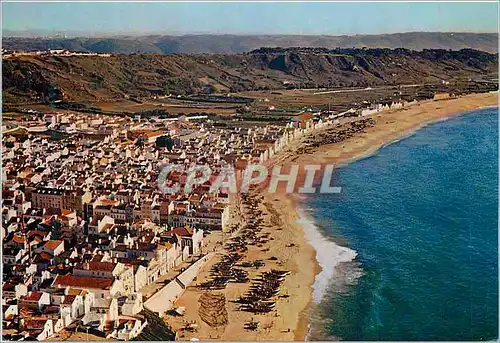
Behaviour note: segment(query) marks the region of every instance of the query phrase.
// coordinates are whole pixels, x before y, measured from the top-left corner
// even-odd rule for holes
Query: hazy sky
[[[384,33],[414,31],[449,31],[498,32],[498,3],[306,3],[129,3],[3,3],[2,5],[2,26],[4,30],[36,30],[75,31],[123,33],[159,32],[180,34],[185,33],[226,33],[243,34],[248,33],[271,34],[331,34]]]

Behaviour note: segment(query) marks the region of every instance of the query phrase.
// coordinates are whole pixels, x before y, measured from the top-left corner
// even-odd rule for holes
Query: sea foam
[[[312,219],[307,214],[308,209],[302,208],[297,208],[297,212],[300,217],[297,221],[298,224],[302,226],[307,239],[316,251],[316,259],[322,270],[318,275],[317,273],[313,287],[313,301],[318,304],[322,299],[329,285],[330,280],[335,276],[336,268],[340,263],[353,261],[357,255],[356,251],[349,248],[340,246],[331,240],[325,237]]]

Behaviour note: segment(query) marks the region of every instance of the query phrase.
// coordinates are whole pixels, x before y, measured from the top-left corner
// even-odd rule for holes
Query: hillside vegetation
[[[262,48],[249,53],[224,55],[220,54],[120,54],[109,57],[81,56],[23,56],[3,59],[3,87],[4,103],[16,103],[34,101],[47,101],[60,99],[96,101],[129,97],[147,97],[166,94],[181,95],[201,93],[230,92],[292,88],[298,87],[303,88],[368,87],[380,85],[391,85],[433,83],[455,79],[478,79],[498,74],[498,55],[469,49],[456,51],[438,50],[413,51],[405,49],[354,49]]]

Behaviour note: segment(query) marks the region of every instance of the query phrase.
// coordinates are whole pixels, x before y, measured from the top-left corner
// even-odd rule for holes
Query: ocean
[[[471,112],[423,128],[408,137],[384,147],[375,154],[340,168],[335,172],[333,184],[342,187],[342,193],[310,196],[304,200],[300,211],[306,233],[318,252],[317,258],[324,271],[316,277],[313,296],[315,303],[310,320],[309,340],[327,340],[336,339],[352,341],[435,340],[492,340],[498,338],[498,108],[490,108]]]

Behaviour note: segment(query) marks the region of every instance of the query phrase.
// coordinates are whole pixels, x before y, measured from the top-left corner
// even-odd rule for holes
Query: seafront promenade
[[[174,273],[168,274],[163,282],[166,283],[164,287],[160,289],[145,301],[144,306],[148,309],[159,314],[160,316],[164,315],[166,311],[171,310],[174,306],[176,301],[182,294],[187,287],[189,287],[196,278],[200,269],[209,261],[214,257],[215,253],[212,252],[201,256],[199,258],[184,266],[180,266],[180,273],[176,275]],[[168,282],[169,276],[174,277]]]

